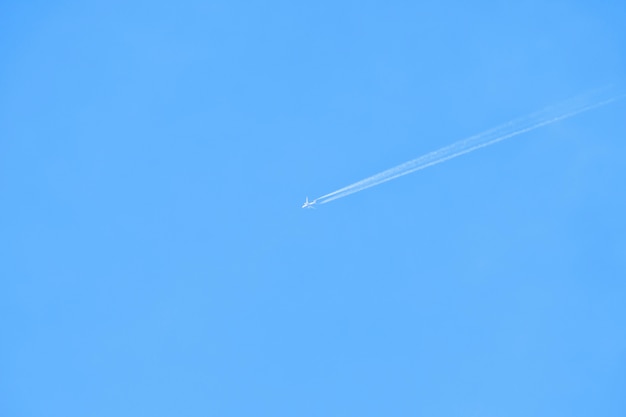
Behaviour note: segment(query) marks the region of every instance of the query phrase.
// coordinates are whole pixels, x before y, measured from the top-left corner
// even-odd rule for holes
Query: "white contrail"
[[[625,97],[619,96],[601,100],[597,99],[593,101],[588,95],[581,98],[573,99],[557,106],[551,107],[525,117],[514,120],[490,130],[452,144],[359,181],[313,200],[319,204],[325,204],[332,201],[411,173],[473,151],[556,122],[566,119],[595,108],[600,107]]]

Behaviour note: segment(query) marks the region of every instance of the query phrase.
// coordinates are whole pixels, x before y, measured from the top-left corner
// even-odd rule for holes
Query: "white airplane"
[[[302,206],[302,208],[315,208],[314,205],[315,203],[316,205],[316,200],[315,200],[311,202],[308,201],[308,197],[307,197],[305,202]]]

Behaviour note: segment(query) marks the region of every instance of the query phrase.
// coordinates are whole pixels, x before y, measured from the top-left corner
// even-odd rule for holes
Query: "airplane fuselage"
[[[315,200],[311,202],[308,201],[308,197],[307,197],[304,204],[303,203],[302,208],[314,208],[314,204],[316,203],[316,200]]]

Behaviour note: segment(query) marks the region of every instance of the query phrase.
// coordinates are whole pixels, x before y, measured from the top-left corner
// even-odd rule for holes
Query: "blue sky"
[[[626,412],[626,285],[625,102],[614,104],[310,210],[299,209],[306,196],[316,197],[442,146],[597,87],[623,84],[626,73],[626,6],[620,1],[430,2],[386,1],[108,1],[6,1],[0,14],[0,286],[0,414],[10,416],[565,416],[623,416]]]

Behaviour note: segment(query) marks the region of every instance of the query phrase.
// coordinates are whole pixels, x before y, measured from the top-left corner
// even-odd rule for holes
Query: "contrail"
[[[352,194],[414,172],[443,162],[478,149],[489,146],[504,140],[577,115],[616,101],[624,97],[624,95],[601,99],[597,98],[593,101],[591,96],[598,93],[592,93],[520,118],[516,119],[492,129],[444,147],[374,175],[315,199],[313,203],[324,204]]]

